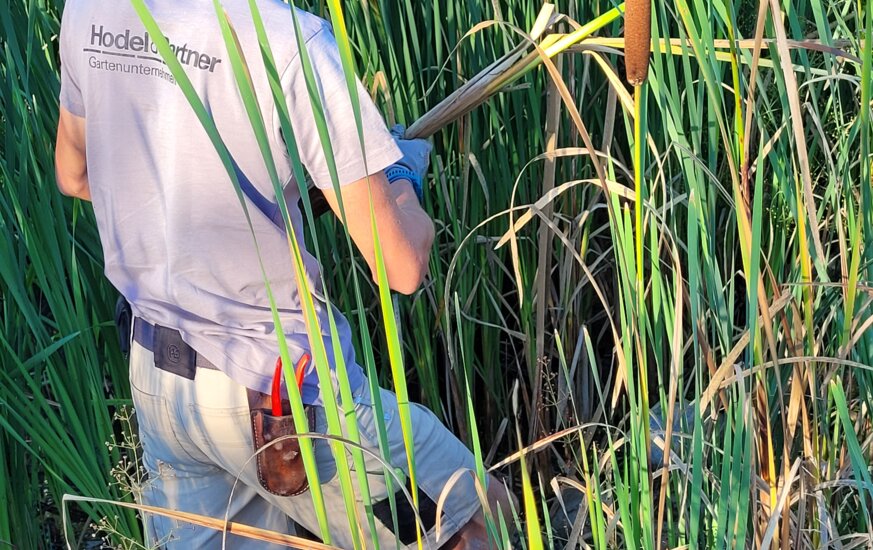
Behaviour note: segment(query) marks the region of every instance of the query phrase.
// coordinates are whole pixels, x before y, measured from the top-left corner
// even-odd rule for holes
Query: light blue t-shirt
[[[187,343],[241,385],[267,392],[278,353],[277,338],[253,240],[233,186],[212,145],[129,2],[111,0],[67,0],[60,38],[62,84],[60,102],[67,110],[86,119],[87,170],[105,261],[105,275],[131,303],[134,314],[152,323],[178,329]],[[151,0],[147,3],[242,171],[262,195],[273,201],[272,186],[234,80],[212,1]],[[359,82],[358,86],[365,136],[366,164],[363,157],[335,40],[326,22],[306,12],[297,13],[319,85],[341,185],[381,171],[402,156],[376,108]],[[332,186],[316,127],[295,40],[290,8],[279,0],[260,0],[259,5],[281,79],[301,157],[316,186],[326,189]],[[249,201],[262,258],[280,311],[293,361],[310,350],[286,236]],[[299,197],[246,0],[230,0],[224,4],[246,56],[262,113],[269,127],[272,153],[277,163],[297,235],[304,233],[297,202]],[[364,377],[355,360],[349,325],[335,309],[340,341],[353,390]],[[304,381],[303,398],[308,404],[322,401],[314,366],[311,362]],[[316,303],[324,340],[334,367],[326,304],[319,298]],[[309,286],[320,289],[319,267],[313,256],[303,251]]]

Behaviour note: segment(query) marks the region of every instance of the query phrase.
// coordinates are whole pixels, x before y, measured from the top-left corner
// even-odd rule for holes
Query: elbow
[[[61,176],[59,173],[56,177],[57,187],[62,194],[71,197],[77,198],[82,195],[86,188],[81,181],[74,178]]]
[[[429,272],[429,257],[434,238],[434,229],[432,224],[428,224],[428,230],[423,233],[421,242],[415,251],[405,256],[401,263],[393,269],[389,269],[388,278],[389,285],[392,290],[405,295],[411,295],[419,289]]]
[[[63,195],[86,200],[90,200],[90,192],[87,168],[84,152],[71,147],[68,142],[59,137],[55,153],[55,175],[57,188]]]
[[[428,268],[427,259],[422,260],[419,256],[408,256],[402,260],[390,261],[387,257],[385,260],[385,269],[387,286],[392,291],[405,295],[411,295],[415,293],[421,285],[428,273]],[[368,262],[373,282],[380,285],[377,267],[373,262]]]
[[[411,295],[416,292],[421,285],[428,273],[428,269],[427,258],[422,261],[417,261],[405,266],[403,270],[395,276],[389,279],[389,286],[394,291],[406,295]]]
[[[63,195],[86,200],[90,200],[90,194],[88,178],[86,172],[79,175],[73,174],[68,171],[63,170],[62,166],[56,165],[56,184],[58,189]]]

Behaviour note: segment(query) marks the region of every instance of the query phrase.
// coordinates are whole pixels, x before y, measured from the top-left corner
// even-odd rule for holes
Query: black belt
[[[177,330],[157,325],[153,325],[140,318],[134,318],[133,340],[154,354],[155,358],[154,362],[156,367],[191,380],[195,378],[197,368],[220,370],[181,339],[181,333]]]

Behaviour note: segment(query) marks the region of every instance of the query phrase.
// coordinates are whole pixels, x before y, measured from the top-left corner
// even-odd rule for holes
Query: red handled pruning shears
[[[282,397],[281,392],[282,370],[282,361],[280,356],[276,363],[275,370],[272,382],[271,403],[272,412],[273,416],[282,416]],[[297,386],[299,392],[301,390],[304,377],[305,370],[310,358],[309,353],[304,353],[297,363],[295,369],[295,377]]]

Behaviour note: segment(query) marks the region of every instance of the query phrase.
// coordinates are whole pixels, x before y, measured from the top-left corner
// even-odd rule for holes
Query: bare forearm
[[[404,228],[408,235],[415,253],[414,254],[415,261],[420,270],[419,285],[428,271],[429,257],[435,234],[433,222],[426,212],[417,204],[416,205],[405,208],[401,207],[403,224]]]
[[[390,184],[384,172],[379,172],[342,186],[339,195],[332,189],[324,189],[324,195],[331,208],[347,225],[348,231],[371,270],[374,281],[378,279],[373,222],[375,218],[381,253],[387,275],[388,285],[391,289],[404,294],[411,294],[417,290],[427,273],[431,246],[434,239],[434,224],[421,207],[413,187],[407,179],[400,177]],[[339,208],[341,199],[345,208]],[[372,210],[374,218],[367,214]],[[417,173],[424,169],[419,167]]]
[[[382,249],[389,283],[392,289],[405,294],[410,294],[418,288],[428,272],[429,256],[434,237],[434,225],[427,213],[420,206],[411,185],[405,181],[398,181],[390,186],[396,205],[395,227],[389,227],[381,219],[377,224],[381,235],[395,235],[395,239],[382,240]],[[371,268],[375,268],[375,262],[371,262]]]

